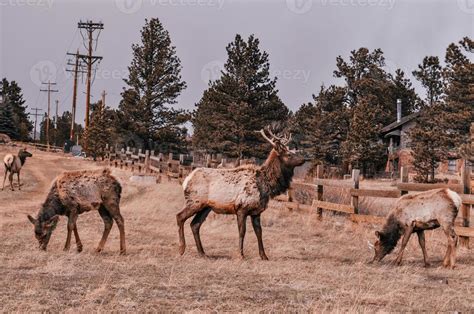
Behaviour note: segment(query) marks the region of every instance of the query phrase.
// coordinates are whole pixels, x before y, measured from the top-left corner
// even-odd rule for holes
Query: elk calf
[[[198,251],[201,256],[205,255],[201,242],[199,232],[201,226],[210,212],[213,211],[218,214],[233,214],[237,216],[240,254],[243,258],[243,244],[246,231],[246,217],[251,216],[252,224],[258,241],[259,253],[262,260],[268,259],[265,253],[262,238],[262,230],[260,222],[260,215],[267,207],[270,198],[285,192],[290,185],[294,172],[294,168],[303,164],[306,160],[294,151],[289,150],[288,145],[292,136],[283,137],[275,136],[270,128],[260,131],[261,135],[272,145],[272,149],[265,163],[261,166],[250,165],[242,166],[232,169],[222,169],[196,168],[183,182],[185,201],[184,209],[176,215],[179,232],[179,253],[183,254],[185,250],[184,224],[187,219],[193,216],[191,227]]]
[[[96,250],[98,252],[102,251],[113,224],[114,219],[120,231],[120,253],[124,255],[126,251],[125,244],[125,240],[124,221],[121,215],[119,206],[121,195],[121,185],[110,173],[110,169],[105,169],[101,171],[82,171],[66,172],[56,178],[51,188],[46,200],[43,204],[36,219],[29,215],[28,218],[34,226],[35,235],[39,243],[40,249],[46,250],[51,235],[61,215],[68,217],[67,232],[67,237],[64,249],[66,251],[70,249],[71,234],[73,230],[75,238],[78,252],[82,252],[82,244],[79,237],[76,224],[76,220],[80,214],[93,210],[97,210],[104,222],[104,229],[102,238]]]
[[[4,189],[7,173],[10,172],[9,177],[10,186],[12,191],[14,191],[13,184],[13,176],[15,172],[17,175],[19,190],[21,190],[20,175],[20,171],[22,167],[25,163],[27,157],[32,157],[32,154],[25,150],[21,148],[17,156],[11,154],[7,154],[4,158],[4,162],[5,172],[2,190]]]
[[[425,245],[425,240],[424,231],[437,228],[441,226],[448,240],[447,250],[443,262],[443,266],[454,268],[457,239],[454,229],[454,223],[461,205],[462,201],[459,195],[451,190],[446,188],[442,189],[436,189],[412,195],[405,195],[398,199],[394,207],[390,213],[382,231],[376,231],[375,234],[378,239],[374,246],[375,252],[374,261],[381,261],[384,256],[392,252],[403,234],[402,244],[396,262],[399,266],[401,264],[404,250],[412,233],[416,232],[423,255],[425,267],[429,266]]]

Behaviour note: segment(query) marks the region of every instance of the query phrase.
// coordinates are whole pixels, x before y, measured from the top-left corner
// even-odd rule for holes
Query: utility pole
[[[68,65],[73,66],[73,70],[67,69],[65,70],[69,72],[74,72],[74,85],[73,89],[72,110],[71,126],[70,131],[70,140],[74,142],[74,135],[75,119],[76,115],[77,93],[77,86],[78,74],[81,73],[88,73],[79,68],[83,65],[80,62],[79,49],[75,54],[71,53],[67,53],[67,55],[71,55],[75,56],[75,63],[69,62],[68,61]]]
[[[35,116],[34,129],[34,143],[36,143],[37,126],[37,117],[41,115],[41,114],[38,113],[38,111],[42,111],[42,109],[38,108],[32,108],[30,109],[35,111],[35,113],[29,113],[29,115],[34,116]]]
[[[49,93],[48,94],[48,106],[46,126],[46,133],[47,149],[49,152],[50,146],[49,138],[49,134],[50,114],[50,107],[51,93],[54,92],[60,92],[57,90],[53,90],[51,89],[51,85],[56,85],[56,83],[52,83],[49,81],[46,83],[43,82],[42,84],[48,85],[48,89],[46,90],[44,90],[40,89],[40,91]]]
[[[92,66],[95,62],[103,58],[100,56],[92,56],[93,46],[93,35],[94,31],[99,31],[99,35],[101,30],[104,28],[104,24],[99,22],[100,23],[91,22],[93,21],[88,21],[84,22],[80,21],[78,24],[78,28],[82,30],[82,29],[86,30],[88,39],[88,55],[79,55],[85,62],[87,67],[86,96],[86,106],[85,129],[86,132],[89,125],[90,96],[91,92]]]
[[[58,108],[59,100],[57,100],[55,101],[56,105],[55,120],[55,129],[58,129]]]

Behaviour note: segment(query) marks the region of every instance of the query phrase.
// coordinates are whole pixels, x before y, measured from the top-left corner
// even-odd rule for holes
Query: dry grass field
[[[409,243],[403,266],[393,266],[394,254],[390,255],[380,264],[367,264],[373,256],[367,245],[367,240],[374,241],[374,231],[378,226],[353,224],[342,217],[326,216],[319,222],[314,215],[289,211],[282,206],[272,205],[262,216],[264,240],[270,261],[261,261],[258,254],[256,239],[249,221],[245,246],[246,259],[242,261],[238,255],[238,235],[235,217],[210,215],[201,230],[203,243],[209,258],[199,258],[188,223],[186,227],[187,250],[183,257],[177,255],[177,231],[175,215],[181,208],[183,200],[181,187],[175,182],[149,185],[130,182],[128,173],[117,170],[112,171],[123,184],[122,213],[125,219],[127,246],[127,256],[119,256],[118,229],[114,226],[103,253],[93,252],[101,237],[103,224],[98,214],[93,212],[81,215],[78,220],[78,230],[84,245],[83,253],[76,253],[74,242],[69,253],[62,250],[66,235],[66,219],[62,217],[46,252],[39,251],[27,214],[36,214],[47,193],[51,180],[63,170],[99,167],[90,162],[33,151],[34,157],[28,160],[22,172],[24,185],[22,191],[0,190],[0,311],[6,312],[49,311],[57,312],[124,311],[200,311],[209,312],[300,311],[323,312],[454,311],[474,311],[474,253],[466,249],[459,249],[457,269],[447,270],[440,267],[446,240],[441,231],[428,231],[427,246],[432,268],[423,268],[422,257],[415,236]],[[2,159],[8,148],[2,147],[0,151]]]

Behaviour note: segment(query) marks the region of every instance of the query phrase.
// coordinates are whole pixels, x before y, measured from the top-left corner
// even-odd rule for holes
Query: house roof
[[[418,112],[402,117],[400,121],[396,121],[382,128],[381,132],[384,133],[390,132],[391,131],[409,122],[419,116],[419,112]]]

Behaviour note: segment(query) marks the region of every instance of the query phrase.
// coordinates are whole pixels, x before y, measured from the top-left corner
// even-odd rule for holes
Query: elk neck
[[[386,250],[387,254],[391,252],[396,246],[400,238],[404,231],[403,225],[392,213],[388,218],[382,230],[383,238],[379,239]]]
[[[260,168],[257,172],[257,184],[260,192],[264,198],[268,200],[270,198],[281,194],[287,191],[290,185],[294,172],[294,167],[285,165],[280,159],[277,152],[273,149],[264,164]]]
[[[56,184],[56,181],[52,187],[49,193],[38,214],[38,221],[42,222],[47,221],[56,215],[64,215],[65,211],[63,206],[60,200]]]

